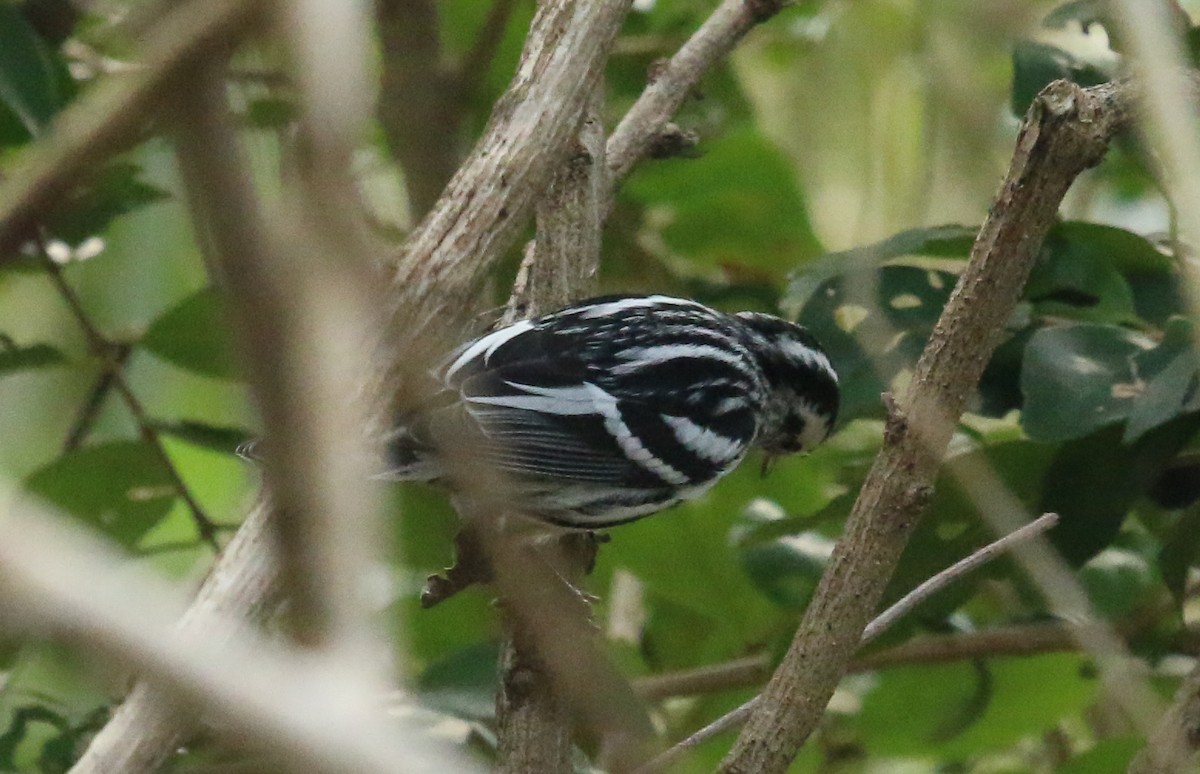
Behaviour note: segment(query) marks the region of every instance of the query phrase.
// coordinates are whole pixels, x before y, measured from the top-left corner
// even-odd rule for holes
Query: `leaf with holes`
[[[1144,338],[1123,328],[1111,325],[1075,324],[1042,329],[1034,333],[1026,347],[1021,374],[1021,386],[1024,397],[1023,426],[1031,438],[1041,441],[1061,441],[1081,437],[1101,428],[1127,418],[1144,386],[1134,372],[1134,358],[1150,348]]]

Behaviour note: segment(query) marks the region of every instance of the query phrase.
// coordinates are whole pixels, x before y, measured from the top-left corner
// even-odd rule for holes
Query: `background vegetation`
[[[782,310],[815,330],[844,379],[840,433],[810,457],[784,461],[765,479],[752,459],[703,499],[614,531],[589,582],[608,651],[637,687],[656,692],[649,707],[659,735],[668,742],[686,735],[754,695],[787,645],[883,437],[883,392],[904,384],[952,288],[1011,156],[1019,118],[1039,89],[1058,76],[1099,84],[1123,64],[1093,3],[832,1],[791,4],[710,71],[675,121],[697,139],[685,156],[643,162],[621,186],[604,234],[600,288],[683,294],[726,309]],[[1123,634],[1147,681],[1166,699],[1193,665],[1198,646],[1195,567],[1200,545],[1200,401],[1194,331],[1181,265],[1192,249],[1179,238],[1156,156],[1131,135],[1074,186],[948,456],[946,471],[887,591],[888,602],[994,537],[979,511],[1001,506],[972,483],[984,465],[1031,514],[1060,513],[1051,541],[1073,567],[1096,613]],[[0,262],[0,472],[128,551],[133,563],[194,583],[214,561],[206,526],[224,544],[254,494],[256,473],[231,453],[257,426],[223,312],[196,243],[171,138],[149,123],[138,140],[80,184],[20,255]],[[998,561],[931,599],[861,655],[792,772],[1120,772],[1144,743],[1139,722],[1120,707],[1045,596],[1009,561]],[[475,139],[511,77],[534,10],[532,1],[394,3],[425,46],[381,36],[372,55],[380,73],[405,69],[442,80],[393,81],[380,95],[380,119],[352,156],[356,188],[376,237],[398,244]],[[472,589],[427,612],[417,604],[424,577],[448,564],[458,519],[441,493],[415,486],[395,489],[394,554],[376,589],[412,692],[399,701],[429,726],[489,755],[500,627],[488,589]],[[46,138],[55,115],[101,79],[123,77],[138,4],[0,3],[0,170]],[[128,674],[95,665],[86,650],[20,635],[0,621],[0,771],[65,772],[128,683]],[[237,53],[227,86],[260,193],[282,198],[295,162],[296,92],[280,52],[266,43]],[[704,0],[636,2],[607,67],[605,121],[611,127],[638,95],[658,59],[671,55],[712,11]],[[172,772],[263,765],[202,741],[168,763]],[[503,305],[520,257],[515,248],[482,295],[479,310]],[[702,744],[679,770],[711,771],[732,743],[731,733]],[[715,665],[722,679],[655,688],[640,679]],[[398,102],[422,120],[406,137],[383,107]]]

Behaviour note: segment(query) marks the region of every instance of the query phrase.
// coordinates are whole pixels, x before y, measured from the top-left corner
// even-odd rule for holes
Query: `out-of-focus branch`
[[[216,635],[218,622],[250,620],[274,594],[279,573],[276,550],[269,538],[267,524],[271,508],[267,501],[261,499],[253,508],[224,550],[220,559],[175,627],[180,638],[203,637],[216,648],[224,641]],[[70,774],[93,774],[155,772],[195,725],[163,693],[161,689],[143,679],[138,682],[72,768]]]
[[[587,295],[600,260],[600,194],[604,180],[603,83],[598,83],[586,108],[579,134],[577,152],[567,159],[536,207],[536,241],[523,262],[510,304],[507,322],[561,306],[578,295]],[[501,682],[497,704],[500,771],[509,774],[539,771],[568,771],[571,767],[572,739],[572,713],[553,677],[579,665],[547,662],[546,637],[593,636],[587,624],[548,630],[530,623],[530,616],[546,619],[581,618],[580,604],[548,615],[519,593],[516,599],[506,599],[508,632],[501,661]],[[538,560],[551,563],[565,582],[576,583],[583,578],[591,558],[566,549],[561,541],[542,546]],[[500,573],[518,577],[519,567],[501,568]],[[576,535],[561,540],[575,542]]]
[[[664,128],[696,87],[702,75],[716,62],[728,54],[753,27],[777,14],[785,4],[782,0],[724,0],[703,24],[676,53],[652,74],[650,83],[615,128],[608,141],[606,158],[609,176],[608,191],[604,197],[610,209],[613,187],[658,144]]]
[[[414,219],[422,217],[431,209],[459,162],[459,135],[464,109],[452,76],[442,59],[437,4],[434,0],[379,0],[375,5],[381,52],[381,93],[377,108],[378,117],[390,150],[403,169],[410,209]]]
[[[212,53],[232,46],[251,29],[255,14],[262,8],[261,4],[244,0],[192,0],[169,4],[145,36],[140,60],[144,66],[118,78],[112,76],[97,85],[56,119],[52,137],[35,144],[9,173],[0,189],[0,263],[10,259],[22,242],[34,236],[35,225],[91,170],[134,140],[161,101],[175,92],[179,73]]]
[[[899,557],[932,492],[932,483],[955,423],[1001,334],[1063,197],[1076,176],[1102,158],[1113,135],[1132,121],[1131,100],[1122,85],[1108,84],[1088,89],[1060,81],[1050,85],[1034,102],[1020,132],[1010,170],[974,246],[971,257],[919,361],[904,398],[890,408],[883,448],[866,480],[833,555],[788,652],[735,745],[720,767],[723,772],[783,772],[815,726],[846,668]]]
[[[6,488],[0,491],[5,510],[0,515],[0,604],[6,624],[84,643],[89,652],[146,673],[170,695],[169,711],[191,710],[219,714],[237,733],[237,741],[276,756],[292,771],[355,772],[478,771],[469,760],[431,741],[429,734],[349,701],[346,673],[329,660],[286,650],[256,635],[232,615],[209,616],[204,629],[188,627],[171,634],[172,623],[183,613],[178,591],[151,573],[136,570],[99,541],[71,528],[57,515],[13,502],[14,493]],[[131,771],[119,766],[96,769],[107,773]]]
[[[1193,771],[1200,756],[1200,665],[1196,665],[1177,690],[1174,702],[1163,715],[1156,730],[1149,738],[1145,747],[1137,754],[1127,770],[1129,774],[1182,774]]]

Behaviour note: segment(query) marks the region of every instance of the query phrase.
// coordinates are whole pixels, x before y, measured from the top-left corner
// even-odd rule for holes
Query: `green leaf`
[[[1197,386],[1200,363],[1194,347],[1194,330],[1189,320],[1174,317],[1168,324],[1162,340],[1157,347],[1135,357],[1136,372],[1141,378],[1142,386],[1130,413],[1123,441],[1128,443],[1138,440],[1146,433],[1184,413],[1200,410],[1200,397]]]
[[[237,374],[222,301],[215,289],[207,288],[188,297],[154,321],[141,340],[142,346],[162,359],[182,368],[210,377],[235,380]]]
[[[132,546],[168,513],[176,497],[176,490],[170,474],[154,450],[147,443],[135,441],[115,441],[73,450],[26,478],[25,487],[30,493],[46,500],[127,546]]]
[[[778,605],[801,612],[806,607],[820,579],[833,547],[833,541],[820,533],[809,532],[791,537],[782,538],[770,543],[751,545],[745,548],[742,558],[745,573],[765,595]]]
[[[1135,754],[1146,745],[1146,740],[1139,738],[1110,738],[1100,740],[1088,751],[1072,758],[1066,763],[1055,770],[1056,774],[1125,774]]]
[[[7,337],[0,333],[0,375],[5,373],[49,367],[60,365],[66,362],[66,358],[60,350],[52,346],[44,344],[36,344],[25,346],[17,346]]]
[[[54,236],[71,244],[78,244],[90,237],[104,232],[113,220],[150,204],[167,199],[170,195],[165,191],[147,183],[141,177],[141,168],[135,164],[118,162],[104,167],[57,207],[56,213],[49,223],[49,229]]]
[[[739,129],[702,144],[703,158],[690,160],[668,159],[643,168],[625,185],[625,193],[645,206],[662,211],[660,235],[673,251],[694,261],[727,269],[748,269],[771,276],[820,252],[819,244],[809,223],[805,203],[786,157],[754,130]]]
[[[253,434],[244,428],[213,425],[190,420],[184,420],[175,422],[153,422],[154,428],[161,432],[211,450],[228,454],[234,453],[238,446],[252,438]]]
[[[872,245],[827,254],[805,266],[791,276],[781,307],[789,316],[797,316],[821,286],[837,276],[861,277],[862,273],[901,257],[930,257],[964,259],[969,256],[978,228],[959,225],[943,225],[903,231]]]
[[[1119,228],[1086,222],[1065,222],[1056,225],[1047,237],[1041,261],[1035,266],[1025,290],[1025,297],[1036,304],[1038,314],[1053,317],[1066,317],[1086,321],[1140,325],[1139,318],[1160,326],[1172,314],[1183,308],[1174,260],[1141,235]]]
[[[1120,327],[1108,325],[1076,324],[1043,329],[1034,333],[1027,346],[1021,373],[1021,386],[1025,401],[1021,424],[1032,439],[1044,441],[1059,441],[1080,437],[1126,418],[1133,407],[1138,388],[1133,366],[1135,357],[1149,348],[1143,338]]]
[[[881,756],[923,756],[931,745],[939,749],[952,737],[963,730],[962,722],[974,722],[986,705],[990,692],[990,675],[966,661],[947,665],[910,667],[888,670],[880,675],[878,683],[865,698],[858,720],[863,729],[863,738],[871,754]],[[913,702],[913,696],[937,696],[936,701]]]
[[[822,284],[800,311],[798,322],[810,329],[822,344],[839,375],[842,405],[839,414],[843,423],[859,417],[884,415],[880,394],[890,388],[891,382],[899,372],[915,364],[957,280],[954,273],[904,265],[889,265],[866,277],[852,272],[835,277]]]
[[[489,720],[494,717],[497,685],[497,665],[499,653],[498,645],[493,642],[482,642],[457,651],[430,665],[417,679],[417,688],[425,705],[450,715],[470,720]]]
[[[1013,81],[1011,107],[1013,114],[1019,116],[1024,114],[1040,91],[1053,81],[1061,79],[1069,80],[1083,86],[1091,86],[1106,82],[1109,78],[1105,73],[1096,67],[1080,60],[1070,53],[1058,47],[1028,40],[1017,41],[1013,51]]]
[[[0,146],[19,144],[42,134],[55,114],[65,105],[69,95],[71,81],[61,60],[42,40],[25,19],[16,3],[0,3]]]
[[[1079,577],[1098,615],[1105,620],[1121,620],[1133,614],[1155,594],[1161,591],[1163,580],[1155,566],[1146,558],[1133,551],[1115,547],[1110,547],[1101,551],[1080,568]]]

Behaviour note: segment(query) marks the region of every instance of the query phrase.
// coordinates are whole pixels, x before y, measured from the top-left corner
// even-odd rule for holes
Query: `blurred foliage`
[[[785,460],[765,479],[753,458],[704,498],[615,531],[590,582],[602,628],[627,632],[611,642],[611,655],[631,677],[709,665],[750,654],[778,655],[788,642],[881,441],[882,392],[902,387],[956,281],[1011,150],[1015,120],[1051,79],[1102,82],[1121,62],[1097,3],[807,2],[792,4],[710,73],[676,120],[701,136],[695,157],[645,162],[623,185],[605,236],[603,287],[680,293],[726,308],[781,309],[817,332],[841,375],[844,403],[839,435],[804,460]],[[998,505],[979,483],[982,470],[1030,515],[1053,509],[1063,516],[1052,542],[1074,565],[1097,611],[1125,629],[1150,670],[1180,651],[1200,547],[1200,373],[1176,238],[1151,165],[1135,138],[1122,138],[1109,160],[1075,184],[954,442],[934,498],[887,592],[888,602],[992,538],[980,513]],[[80,184],[44,224],[45,245],[102,335],[131,352],[120,364],[91,348],[34,254],[0,267],[0,471],[168,575],[194,577],[210,562],[164,463],[145,438],[151,432],[212,520],[228,526],[239,518],[255,482],[231,452],[254,426],[222,308],[192,234],[169,143],[151,133]],[[1052,654],[903,665],[845,680],[823,728],[792,771],[1121,772],[1138,746],[1125,727],[1095,720],[1108,698],[1086,655]],[[460,717],[468,744],[489,746],[499,624],[487,590],[470,590],[427,612],[416,604],[423,578],[447,564],[457,520],[442,493],[413,485],[395,488],[393,585],[386,609],[413,685],[435,718]],[[54,3],[0,1],[0,165],[44,141],[55,114],[97,78],[84,50],[120,59],[132,49],[109,19],[91,11],[55,27]],[[122,684],[99,685],[59,646],[21,639],[0,626],[0,771],[63,772]],[[1051,608],[1010,561],[998,561],[930,599],[873,647],[894,645],[916,634],[992,629],[1052,617]],[[253,51],[231,86],[260,187],[275,196],[297,109],[286,79],[274,51]],[[611,126],[639,94],[654,63],[677,49],[715,4],[706,0],[638,2],[607,71]],[[468,148],[514,69],[534,3],[518,1],[476,90],[464,96],[461,147]],[[684,735],[748,698],[748,689],[663,702],[652,709],[669,739]],[[438,2],[445,61],[461,62],[481,35],[491,3]],[[370,193],[403,180],[376,131],[362,153],[380,161],[364,194],[380,225],[407,222],[392,199]],[[106,378],[119,366],[150,420],[141,428]],[[709,771],[730,743],[728,734],[702,745],[682,771]],[[208,760],[202,748],[172,764],[183,772]],[[631,576],[640,596],[619,604],[612,598]]]

